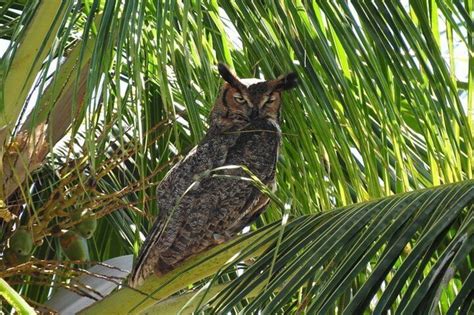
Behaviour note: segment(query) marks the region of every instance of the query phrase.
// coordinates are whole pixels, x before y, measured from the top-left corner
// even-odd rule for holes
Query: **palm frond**
[[[220,289],[210,302],[207,293],[194,300],[211,311],[267,311],[278,312],[386,310],[454,312],[468,309],[472,280],[472,196],[474,91],[472,2],[437,0],[417,1],[190,1],[0,1],[0,38],[10,41],[7,53],[2,56],[0,70],[0,130],[2,169],[1,209],[2,227],[1,251],[6,248],[15,226],[28,226],[35,238],[34,258],[45,261],[64,259],[58,238],[77,223],[69,219],[70,208],[90,209],[100,218],[98,228],[89,244],[91,260],[103,260],[123,254],[136,253],[157,212],[153,188],[180,157],[200,141],[207,127],[207,117],[221,85],[215,67],[220,60],[232,66],[241,77],[273,77],[292,70],[299,74],[300,88],[284,97],[282,130],[284,137],[278,168],[277,200],[259,219],[251,230],[281,224],[285,213],[292,218],[274,244],[253,264],[228,269],[214,278]],[[67,280],[67,272],[59,272],[14,287],[32,301],[43,302],[51,292],[50,287]],[[451,183],[460,183],[427,190],[422,189]],[[31,276],[18,266],[23,273],[22,281]]]

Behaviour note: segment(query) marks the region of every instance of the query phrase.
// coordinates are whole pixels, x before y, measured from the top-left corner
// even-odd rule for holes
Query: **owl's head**
[[[284,75],[272,80],[248,79],[240,79],[225,65],[219,62],[218,69],[221,76],[226,81],[222,88],[219,96],[211,112],[210,122],[211,126],[215,126],[222,130],[238,130],[243,128],[253,121],[263,119],[273,120],[277,124],[279,121],[281,102],[281,92],[294,88],[297,84],[297,76],[294,72]]]

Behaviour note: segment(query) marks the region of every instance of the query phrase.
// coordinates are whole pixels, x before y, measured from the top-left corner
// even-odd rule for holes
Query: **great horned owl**
[[[264,211],[270,199],[263,194],[250,182],[235,177],[248,177],[241,168],[225,168],[227,166],[245,166],[266,185],[274,185],[276,165],[281,136],[280,127],[281,92],[296,87],[297,76],[293,73],[268,81],[253,79],[239,79],[224,64],[218,64],[218,70],[225,82],[210,115],[210,127],[202,142],[196,147],[181,161],[172,168],[157,188],[157,200],[159,208],[159,214],[142,248],[129,281],[129,286],[136,287],[151,274],[161,275],[170,271],[189,257],[228,240],[257,218]],[[220,167],[224,168],[215,172],[211,171]],[[216,174],[232,176],[212,176]]]

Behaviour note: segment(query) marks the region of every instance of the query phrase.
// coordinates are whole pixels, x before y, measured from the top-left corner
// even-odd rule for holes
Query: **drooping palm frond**
[[[307,219],[295,227],[286,229],[282,242],[260,257],[258,261],[215,298],[216,313],[229,311],[248,293],[265,284],[264,288],[242,311],[250,313],[260,310],[270,313],[284,312],[325,313],[338,309],[348,314],[360,313],[367,309],[379,314],[389,310],[410,313],[446,313],[449,305],[454,304],[452,311],[461,305],[468,310],[472,301],[465,296],[448,296],[446,286],[459,284],[471,274],[468,258],[474,246],[472,230],[474,190],[473,181],[460,183],[430,190],[422,190],[376,201],[352,206]],[[470,283],[466,283],[465,291],[469,290]]]
[[[277,196],[285,208],[272,205],[254,226],[261,227],[280,220],[285,211],[293,218],[321,213],[329,219],[338,217],[327,210],[379,198],[472,178],[474,76],[472,46],[472,2],[427,1],[423,2],[308,1],[125,1],[59,1],[0,1],[0,37],[11,40],[9,49],[2,59],[0,102],[0,141],[6,139],[3,154],[3,184],[10,188],[0,198],[5,201],[2,248],[6,247],[16,222],[33,230],[36,244],[33,256],[40,259],[64,259],[57,237],[76,224],[68,218],[69,209],[87,209],[100,218],[97,232],[88,242],[91,260],[102,260],[128,253],[136,253],[157,212],[153,188],[175,161],[201,139],[207,127],[206,119],[220,85],[215,66],[219,60],[230,64],[241,77],[275,76],[291,70],[299,74],[300,88],[285,97],[283,111],[284,142],[279,162]],[[242,274],[231,270],[224,276],[235,281],[209,304],[212,310],[316,310],[366,307],[368,299],[388,305],[405,305],[405,299],[434,301],[440,296],[439,310],[445,311],[471,294],[466,287],[472,277],[461,269],[472,269],[472,251],[456,245],[473,213],[466,200],[447,230],[435,231],[428,228],[435,220],[412,223],[422,212],[442,216],[448,206],[436,208],[420,205],[400,227],[394,218],[379,235],[369,233],[369,227],[375,227],[376,212],[361,204],[340,217],[353,219],[336,224],[356,233],[350,238],[321,229],[325,238],[303,239],[287,230],[278,246],[292,246],[299,249],[293,258],[268,253]],[[31,300],[43,302],[58,279],[53,277],[15,287]],[[383,262],[392,269],[381,269],[379,278],[370,278],[385,255],[404,234],[413,248],[411,253],[400,253]],[[456,256],[463,259],[439,296],[440,276]],[[324,242],[335,245],[335,253],[319,257],[306,254]],[[249,276],[267,281],[266,287],[244,297],[235,288],[256,289]],[[412,285],[400,286],[400,278],[391,278],[402,265]],[[428,249],[414,250],[424,235],[437,235]],[[391,198],[380,203],[398,214],[405,210],[389,205]],[[417,279],[434,279],[427,290]],[[448,188],[440,188],[439,200],[450,195]],[[407,258],[420,255],[422,262],[409,264]],[[443,254],[451,245],[459,255]],[[290,280],[297,269],[303,281]],[[360,245],[357,253],[342,250]],[[303,264],[314,266],[303,275]],[[316,273],[334,265],[331,273]],[[349,260],[357,256],[364,267]],[[46,135],[40,144],[34,135]],[[415,234],[403,230],[411,226]],[[416,292],[425,292],[423,297],[416,297]],[[374,255],[359,256],[372,250]],[[356,288],[366,292],[356,295]]]
[[[256,313],[306,313],[310,314],[340,312],[349,314],[362,313],[365,309],[377,313],[384,313],[390,310],[399,313],[444,313],[470,309],[472,302],[472,284],[468,281],[463,285],[462,279],[472,278],[469,257],[473,248],[474,182],[471,180],[352,205],[319,214],[301,217],[281,225],[274,224],[252,234],[192,259],[177,270],[161,278],[149,279],[140,289],[142,293],[128,289],[124,289],[90,308],[84,314],[103,313],[118,308],[124,313],[144,311],[149,306],[186,287],[186,283],[198,281],[210,274],[216,273],[207,286],[195,293],[199,297],[195,298],[188,293],[179,303],[174,301],[175,308],[172,312],[164,300],[146,311],[157,313],[176,313],[190,300],[195,300],[187,306],[187,313],[193,309],[220,314],[229,312]],[[267,248],[256,261],[237,265],[238,278],[225,279],[236,271],[234,264],[222,269],[214,260],[229,264],[228,258],[235,263],[259,252],[263,248]],[[456,296],[450,294],[450,286],[456,286],[460,293]]]

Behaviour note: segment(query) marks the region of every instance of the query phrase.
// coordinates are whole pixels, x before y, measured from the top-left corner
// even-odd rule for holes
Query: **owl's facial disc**
[[[237,93],[234,93],[233,97],[236,102],[240,104],[243,104],[247,102],[247,100],[243,97],[241,93],[235,92]]]
[[[279,120],[279,116],[281,104],[281,92],[294,88],[297,84],[297,76],[294,72],[281,76],[276,79],[267,81],[258,79],[240,79],[225,65],[219,62],[218,69],[220,74],[227,84],[224,88],[223,98],[223,104],[225,109],[223,119],[230,119],[235,118],[234,122],[241,121],[247,123],[256,119],[271,119],[277,121]]]

